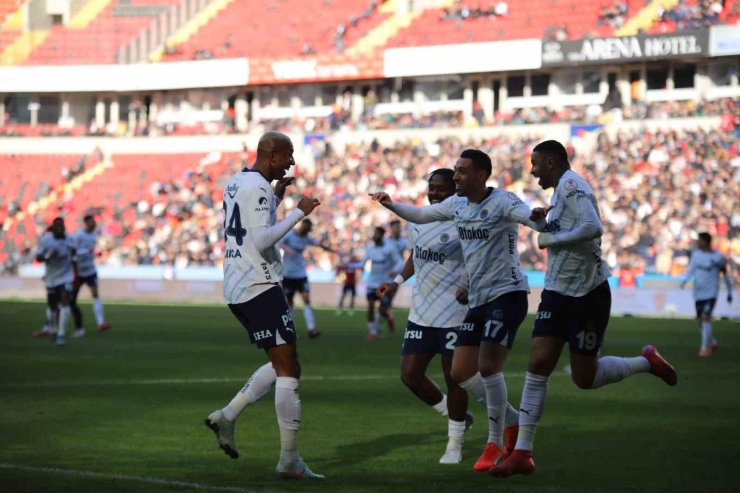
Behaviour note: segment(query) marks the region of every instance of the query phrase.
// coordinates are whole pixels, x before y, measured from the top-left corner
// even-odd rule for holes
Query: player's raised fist
[[[384,192],[379,192],[375,193],[369,194],[373,200],[378,202],[385,207],[391,207],[392,203],[392,200],[388,194]]]
[[[295,180],[295,177],[285,177],[277,182],[275,186],[275,194],[281,199],[284,197],[287,187],[293,184]]]
[[[551,206],[547,208],[543,208],[541,207],[535,208],[531,211],[530,220],[533,221],[538,221],[547,217],[547,215],[552,208],[552,206]]]
[[[385,283],[381,284],[376,291],[376,297],[383,299],[387,294],[391,294],[398,290],[398,284],[393,282],[391,283]]]
[[[297,205],[298,209],[304,212],[304,216],[308,216],[316,208],[320,205],[320,201],[318,199],[306,197],[301,197]]]

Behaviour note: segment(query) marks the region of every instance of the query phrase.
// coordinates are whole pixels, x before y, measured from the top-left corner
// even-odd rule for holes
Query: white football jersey
[[[283,270],[278,246],[274,245],[263,251],[258,251],[251,239],[248,230],[255,227],[274,226],[277,219],[277,200],[271,185],[258,171],[244,169],[231,177],[223,193],[225,246],[223,296],[227,304],[239,304],[250,300],[280,283],[282,279]]]
[[[686,275],[687,279],[693,277],[693,294],[696,301],[702,301],[718,298],[720,287],[720,272],[726,269],[726,260],[720,252],[716,251],[711,251],[707,252],[697,249],[691,255],[689,267]]]
[[[458,289],[468,289],[468,280],[462,248],[455,224],[450,221],[425,224],[411,224],[409,234],[415,274],[412,295],[412,307],[408,320],[423,327],[444,328],[456,327],[463,323],[468,307],[457,302],[456,293]]]
[[[88,277],[96,274],[96,266],[94,261],[95,255],[95,250],[98,241],[99,233],[96,231],[89,233],[85,230],[77,230],[72,236],[72,240],[76,253],[76,260],[79,277]]]
[[[46,255],[44,280],[47,287],[51,288],[66,284],[70,284],[74,282],[74,273],[72,263],[72,251],[74,247],[72,240],[68,235],[61,239],[55,238],[52,234],[48,233],[41,237],[40,243],[35,256],[42,255]],[[55,258],[50,257],[53,251],[57,252]]]
[[[528,279],[521,269],[517,244],[519,224],[534,225],[529,219],[531,211],[514,193],[491,187],[485,198],[480,203],[470,203],[466,197],[452,196],[441,203],[420,208],[394,203],[392,209],[401,217],[410,221],[415,221],[414,217],[420,217],[416,222],[427,221],[454,221],[461,243],[470,286],[469,293],[470,307],[477,307],[492,301],[503,294],[515,291],[529,291]]]
[[[397,240],[390,235],[385,237],[385,241],[394,246],[399,254],[403,258],[406,251],[410,249],[410,244],[408,238],[404,236],[400,236]]]
[[[349,264],[363,269],[367,262],[371,262],[370,272],[367,281],[367,285],[368,289],[377,289],[381,284],[393,282],[393,272],[400,272],[403,267],[403,260],[394,246],[387,242],[387,238],[384,238],[384,243],[380,246],[373,244],[366,245],[364,258],[357,264]]]
[[[601,239],[597,238],[592,240],[568,245],[549,247],[547,255],[548,264],[545,283],[545,288],[567,296],[578,297],[585,295],[603,283],[611,274],[606,264],[601,257]],[[572,170],[568,170],[562,175],[551,199],[552,208],[548,216],[547,231],[556,236],[562,232],[572,231],[581,224],[585,215],[595,213],[599,222],[600,215],[596,198],[592,189],[584,179]]]

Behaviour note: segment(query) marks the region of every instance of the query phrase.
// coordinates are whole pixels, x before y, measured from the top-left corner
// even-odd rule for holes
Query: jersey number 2
[[[243,246],[243,239],[247,233],[246,229],[242,228],[239,204],[235,203],[233,209],[232,214],[227,223],[228,212],[226,202],[223,203],[224,217],[224,223],[225,239],[226,241],[228,236],[233,236],[238,246]]]

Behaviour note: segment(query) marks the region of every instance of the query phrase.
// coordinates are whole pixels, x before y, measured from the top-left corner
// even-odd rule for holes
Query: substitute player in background
[[[470,307],[459,330],[452,370],[453,378],[465,389],[476,394],[477,380],[482,379],[489,420],[489,438],[483,453],[473,468],[479,471],[487,470],[497,461],[507,454],[516,432],[512,421],[516,414],[507,401],[507,389],[503,373],[503,366],[512,347],[519,327],[527,314],[529,284],[521,269],[517,244],[519,224],[544,228],[544,210],[540,209],[541,216],[536,225],[531,218],[533,212],[515,194],[487,186],[486,182],[492,174],[492,163],[490,157],[480,150],[469,149],[462,152],[456,163],[454,177],[457,195],[442,202],[425,207],[417,207],[395,202],[385,193],[372,194],[373,198],[402,218],[414,223],[428,223],[436,221],[453,221],[460,238],[470,285],[469,294]],[[508,447],[504,450],[504,434],[507,427],[514,433],[506,433]]]
[[[99,293],[97,271],[95,263],[95,251],[100,234],[96,230],[96,223],[93,216],[88,215],[83,218],[85,228],[72,234],[72,242],[75,248],[76,256],[74,260],[76,269],[76,275],[71,303],[71,309],[77,330],[72,335],[76,338],[85,336],[82,320],[82,315],[76,301],[80,290],[83,285],[89,286],[93,300],[93,310],[98,327],[98,331],[101,332],[109,329],[110,325],[105,321],[102,301],[100,300]]]
[[[42,237],[35,255],[36,260],[45,264],[45,273],[44,278],[47,289],[47,303],[49,310],[47,318],[51,320],[52,330],[52,342],[58,346],[63,346],[65,342],[65,333],[70,314],[69,304],[72,296],[74,277],[72,258],[74,254],[74,246],[72,240],[66,234],[64,219],[57,218],[52,222],[51,234],[47,234]],[[58,310],[58,317],[53,316]]]
[[[337,310],[334,315],[340,316],[344,309],[344,300],[346,295],[350,294],[350,302],[349,315],[354,316],[356,292],[357,268],[347,265],[343,265],[337,268],[338,272],[344,272],[344,280],[341,294]],[[349,264],[357,264],[357,259],[353,254],[349,260]]]
[[[318,200],[304,197],[299,200],[297,207],[278,223],[276,209],[292,179],[286,178],[286,173],[294,164],[292,143],[288,137],[276,132],[268,132],[259,139],[256,161],[252,169],[244,169],[229,180],[224,191],[224,215],[225,249],[223,295],[230,310],[246,329],[253,344],[266,351],[270,362],[258,369],[245,386],[226,407],[209,415],[205,422],[208,427],[215,432],[220,447],[226,454],[235,459],[239,456],[234,439],[235,421],[242,411],[268,393],[273,383],[275,384],[275,404],[280,432],[281,452],[276,471],[281,476],[300,478],[323,479],[308,468],[297,452],[297,432],[300,426],[301,404],[299,396],[299,383],[301,368],[298,362],[296,346],[296,335],[291,312],[280,284],[283,269],[277,244],[298,222],[313,211],[319,204]],[[274,191],[271,184],[275,179],[279,181]]]
[[[535,147],[531,158],[533,175],[543,189],[555,188],[545,232],[540,234],[538,240],[540,248],[548,249],[545,287],[535,320],[529,365],[526,374],[519,415],[519,434],[515,449],[504,462],[490,469],[489,473],[500,478],[515,474],[532,474],[535,469],[532,453],[534,436],[544,409],[549,376],[556,366],[564,345],[569,344],[572,379],[580,389],[596,389],[622,380],[636,373],[652,373],[672,386],[677,384],[677,374],[673,367],[664,360],[653,346],[646,346],[639,357],[625,358],[608,356],[599,358],[598,354],[610,316],[611,294],[608,279],[610,272],[601,257],[601,237],[603,230],[597,203],[593,190],[581,176],[571,170],[566,150],[560,143],[550,140],[541,143]]]
[[[473,423],[473,414],[467,413],[468,395],[451,377],[453,356],[458,335],[457,329],[465,318],[467,307],[457,301],[457,291],[468,291],[468,281],[460,240],[453,222],[437,222],[422,225],[410,224],[409,233],[411,252],[400,275],[391,283],[384,283],[377,290],[378,297],[382,298],[395,293],[400,285],[416,274],[412,295],[412,306],[402,348],[401,378],[404,384],[420,399],[444,416],[448,416],[448,443],[446,452],[440,460],[441,464],[456,464],[462,462],[462,447],[465,431]],[[431,204],[440,203],[455,194],[454,173],[451,169],[437,169],[430,175],[428,183],[428,199]],[[440,354],[443,372],[448,392],[446,396],[426,374],[427,367],[436,354]]]
[[[692,253],[688,269],[685,277],[681,284],[682,290],[688,281],[693,278],[693,293],[695,301],[697,317],[701,330],[701,345],[699,357],[709,357],[717,348],[717,341],[713,338],[712,325],[712,314],[720,291],[719,280],[720,273],[722,273],[727,290],[727,302],[731,304],[733,300],[733,287],[732,280],[727,269],[727,261],[721,253],[711,249],[712,236],[707,233],[699,233],[697,241],[697,249]]]
[[[294,304],[293,300],[296,292],[300,293],[304,303],[304,315],[307,325],[309,338],[313,339],[321,335],[315,327],[315,317],[310,302],[310,288],[307,276],[307,268],[303,253],[308,246],[320,247],[326,251],[334,253],[332,249],[313,238],[309,236],[312,228],[312,222],[308,219],[304,219],[297,230],[291,230],[278,244],[284,250],[283,262],[284,268],[283,289],[287,298],[289,307],[293,310]]]
[[[379,320],[387,322],[389,332],[393,333],[395,329],[395,322],[392,314],[389,309],[391,305],[391,297],[387,296],[380,298],[377,294],[377,290],[382,284],[392,282],[394,276],[401,272],[404,263],[396,248],[385,240],[385,229],[381,227],[375,227],[372,239],[374,244],[367,246],[362,260],[356,264],[349,264],[348,268],[357,268],[363,271],[367,262],[371,260],[371,268],[367,284],[367,299],[368,303],[367,322],[369,333],[366,340],[371,341],[377,338],[380,323],[375,318],[375,303],[379,301]]]

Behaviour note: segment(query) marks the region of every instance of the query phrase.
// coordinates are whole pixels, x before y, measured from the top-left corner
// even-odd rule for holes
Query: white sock
[[[701,349],[706,349],[712,344],[713,338],[712,330],[712,326],[711,322],[707,321],[706,322],[702,322],[701,327],[702,342]]]
[[[369,322],[367,322],[367,325],[369,333],[373,335],[377,335],[378,331],[378,326],[377,322],[373,321]]]
[[[105,321],[104,316],[103,306],[102,302],[99,297],[93,299],[93,309],[96,319],[98,326],[102,325]]]
[[[476,373],[473,377],[459,384],[461,388],[472,394],[481,402],[485,404],[486,400],[486,393],[481,377],[480,373]]]
[[[388,319],[389,318],[381,314],[379,316],[378,327],[379,327],[383,324],[387,324]]]
[[[496,373],[496,374],[481,378],[486,392],[486,399],[488,414],[489,435],[488,439],[488,443],[492,443],[501,448],[503,447],[503,437],[507,400],[507,389],[503,373]]]
[[[464,440],[465,428],[465,421],[459,422],[451,420],[448,420],[448,441],[447,450],[454,448],[461,448]]]
[[[275,406],[280,430],[281,450],[280,460],[294,465],[298,461],[297,440],[297,432],[300,426],[300,413],[301,409],[299,395],[298,391],[299,387],[299,380],[291,377],[277,377],[275,389]]]
[[[592,389],[597,389],[606,385],[618,382],[636,373],[648,372],[650,369],[650,363],[642,356],[631,358],[625,358],[608,356],[598,359],[598,368],[592,384]]]
[[[47,307],[46,310],[46,323],[44,327],[44,330],[52,330],[52,328],[55,324],[54,323],[54,313],[52,309]]]
[[[446,417],[448,416],[447,401],[447,397],[444,393],[443,396],[442,400],[438,403],[432,406],[435,410],[441,414]]]
[[[276,373],[271,363],[267,363],[258,369],[250,378],[244,387],[222,411],[225,418],[230,421],[235,421],[244,409],[254,404],[267,394],[275,383],[277,378]]]
[[[303,309],[304,313],[304,317],[306,321],[308,330],[311,331],[315,330],[315,320],[314,313],[310,305],[305,305]]]
[[[60,306],[59,311],[59,321],[58,334],[64,337],[66,328],[69,318],[71,314],[71,310],[69,306]]]
[[[520,408],[519,433],[515,449],[522,450],[532,450],[533,446],[533,442],[537,427],[544,410],[547,393],[548,377],[532,374],[526,371],[525,381]]]
[[[505,416],[505,427],[517,426],[519,423],[519,413],[511,404],[507,402]]]

